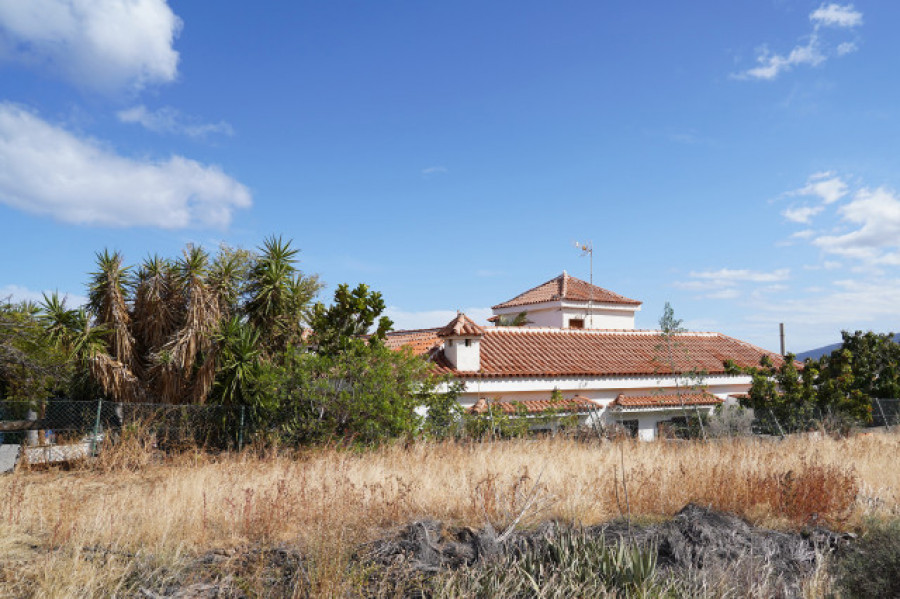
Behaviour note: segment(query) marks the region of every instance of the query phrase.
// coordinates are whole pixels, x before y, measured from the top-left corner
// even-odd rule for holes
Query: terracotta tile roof
[[[677,394],[660,394],[637,396],[628,396],[621,394],[609,404],[610,408],[626,409],[631,408],[662,407],[680,407],[682,403],[686,406],[713,405],[722,404],[723,400],[709,393],[703,392],[687,392],[682,394],[680,398]]]
[[[430,329],[403,330],[388,332],[385,339],[385,346],[394,350],[398,350],[402,347],[409,346],[415,355],[426,354],[435,349],[440,347],[442,341],[437,335],[438,328],[432,328]]]
[[[436,370],[467,378],[548,377],[571,376],[646,376],[672,374],[673,370],[668,361],[663,336],[657,331],[619,330],[585,330],[500,327],[486,329],[480,345],[481,370],[474,372],[456,372],[441,351],[434,354]],[[674,372],[702,371],[708,374],[724,374],[724,361],[731,360],[741,367],[758,366],[761,355],[768,355],[777,367],[783,362],[781,356],[727,336],[716,333],[680,333],[673,337]]]
[[[528,305],[544,302],[561,300],[586,302],[590,300],[599,303],[608,303],[634,305],[639,306],[642,302],[628,298],[569,275],[564,270],[562,274],[507,301],[491,307],[495,309]]]
[[[456,317],[443,327],[436,332],[439,337],[479,336],[484,334],[485,329],[478,325],[463,313],[459,312]]]
[[[582,396],[576,396],[572,398],[555,401],[549,399],[545,400],[528,400],[512,402],[506,401],[494,401],[488,402],[485,398],[481,398],[466,411],[472,414],[482,414],[487,412],[490,405],[506,414],[517,414],[521,408],[529,414],[539,414],[552,410],[564,413],[577,413],[588,412],[601,408],[598,404]]]

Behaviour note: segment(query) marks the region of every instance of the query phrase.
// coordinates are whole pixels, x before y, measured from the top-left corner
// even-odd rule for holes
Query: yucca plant
[[[153,402],[173,404],[205,403],[213,391],[220,368],[222,345],[229,336],[221,334],[230,320],[251,327],[255,334],[241,338],[243,351],[250,342],[252,351],[269,358],[300,338],[301,323],[319,286],[316,278],[302,275],[294,265],[297,251],[279,238],[268,238],[258,254],[222,247],[214,260],[205,249],[189,245],[177,261],[151,255],[137,269],[124,265],[121,253],[105,250],[97,254],[97,270],[91,274],[87,311],[71,311],[55,294],[45,297],[41,318],[46,332],[58,347],[77,354],[107,395],[120,402]],[[233,383],[227,381],[218,386],[231,402],[236,396]]]

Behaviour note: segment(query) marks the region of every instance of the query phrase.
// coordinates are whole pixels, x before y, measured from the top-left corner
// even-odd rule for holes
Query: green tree
[[[698,408],[695,404],[693,417],[689,414],[684,399],[684,387],[693,388],[703,388],[703,373],[690,365],[690,356],[679,340],[679,335],[687,331],[682,325],[682,320],[675,318],[674,310],[667,300],[659,320],[659,327],[661,340],[656,348],[658,355],[656,359],[664,365],[663,372],[674,377],[676,394],[678,398],[684,420],[685,432],[687,436],[694,437],[698,431],[702,438],[706,440],[706,434],[703,416]]]
[[[370,290],[367,285],[361,283],[351,292],[347,284],[340,284],[334,294],[334,303],[327,308],[321,303],[317,303],[313,308],[310,322],[313,333],[313,339],[319,354],[332,355],[361,347],[363,337],[369,333],[377,319],[378,324],[375,330],[368,335],[368,344],[373,345],[383,341],[393,324],[389,318],[381,315],[385,307],[381,294]]]
[[[396,437],[425,433],[437,436],[447,435],[458,409],[454,405],[458,388],[435,375],[429,363],[406,348],[396,351],[388,349],[383,342],[391,321],[381,315],[385,306],[380,293],[371,291],[364,283],[352,290],[345,284],[337,287],[332,306],[315,305],[311,321],[315,353],[295,349],[288,354],[290,360],[285,366],[279,386],[280,428],[289,439],[305,443],[331,439],[353,440],[362,443],[373,443]],[[435,410],[423,421],[421,414],[425,408]],[[374,333],[368,334],[377,321]],[[450,391],[442,391],[447,384]]]
[[[45,333],[39,319],[39,311],[37,306],[28,302],[13,303],[8,299],[0,303],[0,399],[9,399],[29,401],[43,400],[56,393],[65,385],[69,374],[65,354],[58,349]]]
[[[290,440],[307,443],[333,439],[351,440],[366,444],[418,433],[423,422],[416,409],[425,405],[434,394],[440,381],[432,373],[429,364],[408,350],[393,351],[380,344],[363,344],[350,351],[325,354],[293,352],[293,362],[287,366],[285,380],[281,383],[280,409],[289,419],[282,428]]]
[[[840,348],[817,360],[808,359],[799,369],[792,354],[788,354],[777,368],[767,356],[763,358],[759,368],[736,369],[732,364],[726,364],[730,370],[743,372],[752,376],[752,384],[744,404],[755,409],[759,416],[773,415],[784,432],[807,429],[831,418],[839,424],[844,419],[859,423],[869,423],[872,417],[872,399],[900,397],[900,346],[893,341],[893,334],[880,334],[858,331],[853,334],[842,332],[843,342]]]

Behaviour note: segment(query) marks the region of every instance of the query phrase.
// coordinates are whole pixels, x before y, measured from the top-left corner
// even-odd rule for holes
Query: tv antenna
[[[588,256],[589,258],[589,289],[588,312],[589,324],[588,328],[593,328],[593,313],[592,309],[593,291],[593,249],[592,242],[590,241],[582,243],[575,240],[574,244],[581,252],[581,257]]]

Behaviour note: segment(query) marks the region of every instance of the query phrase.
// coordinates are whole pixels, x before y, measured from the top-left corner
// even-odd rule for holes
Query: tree
[[[205,249],[188,245],[179,259],[171,260],[152,255],[136,268],[124,265],[121,254],[105,250],[97,255],[97,269],[91,276],[87,313],[71,313],[53,297],[45,298],[44,323],[49,335],[63,351],[74,351],[109,398],[124,402],[203,403],[211,397],[230,402],[250,398],[239,378],[228,378],[244,372],[239,355],[246,356],[246,342],[253,342],[254,360],[272,361],[279,358],[290,344],[301,342],[302,324],[308,314],[310,301],[320,287],[317,278],[303,275],[295,266],[297,252],[286,242],[274,237],[267,239],[257,253],[222,246],[214,259]],[[218,382],[222,354],[226,350],[230,371]],[[246,324],[247,332],[238,330]]]
[[[0,303],[0,399],[27,401],[43,400],[57,392],[69,378],[66,357],[45,334],[39,318],[38,306],[28,302],[14,303],[7,299]]]
[[[388,349],[383,342],[392,322],[382,315],[384,304],[380,293],[371,291],[364,283],[352,290],[344,283],[335,291],[333,304],[327,307],[320,303],[314,307],[311,322],[315,352],[291,351],[279,385],[279,412],[286,420],[279,425],[289,439],[301,442],[313,442],[329,439],[353,440],[362,443],[373,443],[400,436],[417,434],[422,428],[421,408],[434,408],[435,412],[425,419],[429,434],[445,435],[457,410],[453,404],[458,388],[451,385],[447,394],[438,391],[440,385],[448,381],[435,376],[429,363],[406,348],[396,351]],[[377,321],[377,329],[368,334]]]
[[[367,285],[361,283],[351,292],[347,284],[340,284],[334,294],[334,303],[327,308],[320,302],[313,307],[311,322],[314,343],[319,354],[332,355],[361,347],[363,337],[367,335],[378,318],[378,325],[374,332],[368,335],[368,344],[372,345],[383,341],[393,324],[389,318],[381,315],[385,307],[381,293],[370,291]]]
[[[751,386],[746,397],[741,400],[742,406],[753,408],[758,420],[763,423],[768,423],[769,432],[781,434],[787,431],[801,430],[808,427],[815,417],[816,399],[816,391],[814,387],[815,369],[810,368],[798,369],[793,354],[788,354],[777,368],[768,354],[761,357],[759,367],[739,368],[729,361],[725,363],[726,371],[731,374],[749,374],[751,378]]]
[[[872,403],[874,399],[900,397],[900,346],[893,341],[893,334],[880,334],[858,331],[852,334],[844,331],[842,347],[817,360],[808,359],[800,369],[796,364],[793,354],[788,354],[777,369],[767,357],[763,358],[759,368],[736,369],[731,363],[726,365],[733,371],[743,372],[752,376],[752,384],[744,404],[755,409],[763,417],[768,414],[775,417],[784,431],[805,429],[817,425],[827,418],[838,420],[847,419],[859,423],[869,423],[872,417]]]
[[[692,386],[702,386],[703,374],[694,368],[685,368],[678,363],[689,363],[690,357],[681,345],[677,338],[679,334],[686,332],[681,319],[675,319],[674,310],[667,300],[659,322],[661,342],[656,349],[662,355],[657,359],[664,363],[669,373],[674,377],[676,392],[689,434],[692,422],[684,402],[681,380],[693,381]],[[695,405],[695,418],[702,438],[706,440],[706,433],[699,408]],[[680,356],[681,360],[676,360],[677,354],[684,354]]]

